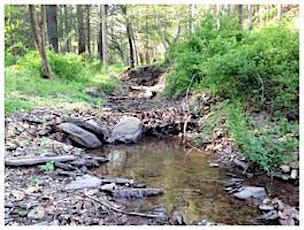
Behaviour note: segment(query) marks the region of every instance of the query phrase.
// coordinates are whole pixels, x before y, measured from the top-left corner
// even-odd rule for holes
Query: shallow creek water
[[[107,155],[111,160],[94,171],[99,176],[110,176],[132,178],[137,183],[143,183],[152,188],[163,188],[165,192],[163,195],[141,200],[121,200],[120,203],[126,204],[131,211],[150,213],[156,207],[165,209],[167,214],[171,214],[176,210],[181,210],[187,221],[191,223],[205,219],[212,222],[227,224],[247,224],[260,214],[255,205],[234,199],[223,191],[223,184],[230,178],[225,174],[228,173],[220,168],[209,168],[210,157],[194,151],[188,153],[184,149],[179,140],[163,139],[151,139],[147,138],[134,145],[125,145],[111,146],[94,152],[94,154],[103,155]]]

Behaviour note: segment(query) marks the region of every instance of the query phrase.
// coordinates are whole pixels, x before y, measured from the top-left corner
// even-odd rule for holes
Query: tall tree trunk
[[[279,4],[277,6],[277,21],[280,22],[282,18],[282,6],[283,5]]]
[[[217,2],[216,7],[216,21],[217,29],[221,28],[220,27],[220,20],[222,8],[221,4],[218,4]]]
[[[55,52],[57,53],[59,52],[58,45],[58,38],[57,19],[57,6],[55,5],[47,5],[46,7],[47,25],[48,37],[49,43],[52,47]]]
[[[103,65],[105,70],[105,74],[108,75],[108,63],[107,46],[107,24],[106,26],[107,18],[106,5],[101,5],[102,11],[102,43],[103,61]]]
[[[128,20],[126,23],[126,28],[128,39],[129,46],[130,52],[130,68],[134,68],[134,55],[132,35],[131,32],[132,34],[131,29],[131,24]]]
[[[248,27],[250,31],[251,29],[252,31],[252,22],[253,18],[252,20],[253,16],[253,12],[252,5],[248,5],[248,17],[249,23],[248,21],[249,25]]]
[[[77,10],[78,28],[78,54],[82,54],[85,53],[86,49],[86,37],[85,32],[84,21],[83,6],[81,5],[77,5]]]
[[[91,14],[90,16],[91,6],[89,5],[86,6],[87,12],[86,19],[87,35],[87,47],[88,53],[91,57],[91,39],[90,32],[91,34],[90,24],[90,20]]]
[[[71,52],[71,42],[70,31],[71,29],[69,17],[70,17],[69,8],[69,6],[67,5],[62,6],[64,7],[64,24],[65,32],[64,30],[65,38],[65,48],[66,52]]]
[[[195,27],[194,25],[196,13],[196,5],[194,4],[190,4],[189,7],[189,28],[190,34],[193,34],[194,32],[194,27]]]
[[[163,29],[161,24],[160,17],[157,17],[156,21],[157,19],[157,22],[158,32],[161,38],[163,46],[165,50],[165,58],[169,57],[168,56],[168,53],[169,49],[166,41]]]
[[[29,5],[29,8],[31,23],[32,28],[36,46],[40,56],[41,60],[41,77],[46,78],[50,78],[54,76],[50,65],[47,58],[46,48],[45,39],[45,31],[46,17],[45,6],[41,4],[41,15],[40,24],[38,21],[35,5]]]
[[[243,5],[238,5],[238,10],[239,24],[242,30],[244,29],[244,9]]]
[[[134,50],[133,52],[134,56],[135,66],[138,66],[139,65],[139,61],[138,50],[137,44],[134,34],[133,25],[135,24],[130,24],[130,29],[131,35],[133,46],[133,50]]]

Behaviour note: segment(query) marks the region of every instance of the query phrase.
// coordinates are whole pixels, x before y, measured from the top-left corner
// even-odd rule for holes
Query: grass
[[[87,87],[96,87],[105,93],[110,93],[117,88],[119,83],[114,78],[108,77],[103,74],[96,71],[94,72],[87,72],[87,75],[80,78],[70,79],[59,77],[52,79],[42,79],[39,75],[37,68],[30,68],[30,66],[19,63],[6,67],[5,72],[5,114],[9,115],[17,111],[29,111],[38,107],[55,107],[78,108],[84,108],[90,106],[101,107],[103,102],[101,98],[92,98],[83,91]],[[122,70],[122,66],[109,67],[112,75]]]
[[[267,172],[274,173],[278,170],[279,166],[283,164],[291,165],[295,168],[297,168],[299,164],[299,126],[297,121],[289,121],[281,117],[277,120],[272,120],[268,113],[264,113],[259,115],[244,111],[242,103],[235,101],[223,101],[212,108],[209,118],[203,124],[201,128],[201,132],[194,135],[194,138],[196,145],[201,146],[208,142],[212,136],[213,130],[223,125],[225,129],[229,130],[229,135],[232,139],[233,143],[237,146],[239,154],[243,156],[252,163]]]

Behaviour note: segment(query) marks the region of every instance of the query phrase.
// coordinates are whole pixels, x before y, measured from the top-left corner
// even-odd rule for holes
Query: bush
[[[202,90],[214,96],[217,96],[223,99],[237,99],[242,101],[246,105],[260,109],[265,109],[275,115],[282,115],[292,119],[298,119],[299,77],[299,33],[289,28],[287,24],[283,23],[278,26],[267,26],[258,31],[246,32],[241,32],[234,17],[227,18],[227,16],[223,17],[221,21],[221,27],[217,30],[215,19],[211,15],[207,15],[202,22],[200,27],[194,35],[172,49],[171,53],[175,66],[167,79],[166,94],[176,97],[185,95],[188,88],[194,90]]]
[[[241,103],[235,103],[231,104],[227,104],[225,108],[226,119],[225,126],[230,130],[230,134],[239,148],[241,154],[253,163],[257,164],[262,169],[269,172],[274,171],[282,164],[287,164],[292,160],[293,154],[299,152],[299,128],[297,123],[291,123],[282,118],[276,122],[269,122],[268,120],[266,125],[265,122],[256,122],[252,116],[243,112]]]
[[[63,79],[69,80],[82,81],[87,82],[88,76],[93,74],[92,73],[97,70],[91,66],[91,62],[83,60],[82,56],[77,55],[73,54],[64,54],[66,55],[57,54],[52,51],[48,51],[48,58],[52,69],[56,77]],[[19,58],[16,64],[21,68],[30,70],[35,73],[39,73],[41,66],[41,60],[39,55],[37,51],[30,51],[24,56]]]

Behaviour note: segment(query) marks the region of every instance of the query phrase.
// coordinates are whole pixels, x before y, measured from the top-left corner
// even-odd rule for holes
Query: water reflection
[[[96,170],[96,174],[131,178],[140,183],[144,183],[151,187],[159,187],[165,189],[165,195],[147,200],[133,201],[127,204],[135,211],[145,211],[147,212],[156,206],[164,206],[169,214],[177,209],[182,210],[189,222],[198,221],[205,219],[219,223],[232,224],[244,224],[248,222],[259,215],[258,210],[254,207],[233,199],[222,191],[223,183],[227,178],[225,172],[219,169],[209,167],[209,163],[210,159],[202,154],[193,152],[189,154],[185,154],[186,152],[178,140],[145,139],[137,145],[127,145],[113,146],[103,150],[98,154],[104,154],[107,152],[110,161]]]

